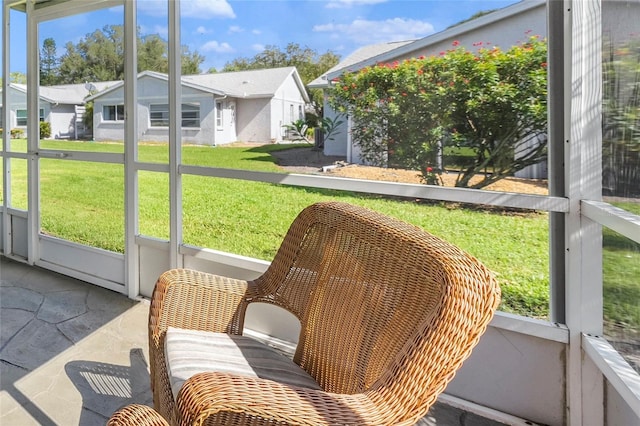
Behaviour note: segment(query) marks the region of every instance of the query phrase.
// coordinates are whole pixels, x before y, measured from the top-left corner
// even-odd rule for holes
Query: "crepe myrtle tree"
[[[463,148],[472,153],[468,160],[456,166],[458,173],[455,185],[461,187],[482,188],[533,164],[546,160],[547,94],[547,47],[546,40],[531,36],[527,41],[505,50],[476,43],[473,52],[453,42],[453,48],[435,55],[363,68],[357,72],[346,73],[336,80],[330,95],[330,103],[338,111],[351,114],[353,119],[352,140],[361,147],[363,159],[370,164],[419,170],[426,184],[439,184],[443,166],[438,159],[443,145]],[[471,179],[479,175],[480,179]]]

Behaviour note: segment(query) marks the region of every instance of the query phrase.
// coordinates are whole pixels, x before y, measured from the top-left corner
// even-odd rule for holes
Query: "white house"
[[[474,44],[482,42],[484,46],[488,45],[506,48],[515,45],[533,35],[545,37],[547,33],[546,6],[545,0],[524,0],[520,2],[480,17],[449,28],[445,30],[418,40],[395,42],[366,46],[358,50],[309,84],[309,88],[329,88],[332,81],[347,71],[356,71],[365,67],[381,63],[385,63],[423,56],[427,56],[451,49],[454,41],[471,50],[475,49]],[[325,144],[325,154],[345,156],[349,162],[361,163],[358,147],[351,142],[346,119],[340,131],[331,142]],[[336,113],[328,104],[325,95],[324,110],[325,117],[335,118]]]
[[[82,120],[84,112],[84,99],[94,91],[103,90],[118,82],[101,82],[89,84],[77,84],[46,86],[40,86],[39,99],[40,103],[39,112],[39,120],[49,122],[51,126],[51,138],[60,139],[76,139],[90,136],[90,129],[85,129]],[[3,106],[0,100],[0,128],[21,129],[26,137],[27,129],[27,86],[23,84],[10,83],[9,90],[8,103],[10,107],[10,124],[4,127],[2,110]]]
[[[284,126],[304,116],[304,108],[309,99],[301,79],[295,67],[182,76],[182,142],[187,143],[209,145],[229,144],[236,141],[253,142],[272,142],[282,140],[285,135]],[[138,140],[166,142],[169,138],[168,79],[166,74],[148,71],[138,74]],[[93,101],[94,140],[124,140],[124,83],[119,83],[90,97],[86,101]]]

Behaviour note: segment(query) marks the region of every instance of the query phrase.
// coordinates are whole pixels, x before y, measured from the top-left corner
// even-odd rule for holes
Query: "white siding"
[[[422,55],[437,55],[441,52],[453,48],[453,42],[457,41],[471,51],[478,49],[474,44],[483,43],[482,47],[490,47],[497,46],[504,50],[527,40],[532,36],[546,37],[547,32],[546,21],[546,9],[544,3],[541,6],[479,28],[476,28],[462,34],[451,37],[407,55],[401,56],[395,59],[401,60]]]

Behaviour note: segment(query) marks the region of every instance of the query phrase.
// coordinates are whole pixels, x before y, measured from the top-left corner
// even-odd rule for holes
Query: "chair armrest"
[[[145,405],[132,404],[124,407],[114,413],[107,422],[107,426],[169,426],[169,423],[157,412],[152,408]]]
[[[180,328],[235,334],[241,334],[247,302],[255,296],[255,287],[246,281],[229,278],[186,269],[173,269],[162,274],[157,281],[152,298],[149,317],[149,329],[150,335],[155,337],[165,332],[169,326]]]
[[[295,425],[332,425],[399,424],[394,419],[394,409],[379,401],[374,401],[369,394],[336,394],[310,389],[285,385],[269,380],[216,372],[208,372],[195,375],[185,382],[177,396],[177,407],[180,417],[181,424],[203,424],[209,416],[222,412],[244,413],[249,416],[257,416],[277,422]]]

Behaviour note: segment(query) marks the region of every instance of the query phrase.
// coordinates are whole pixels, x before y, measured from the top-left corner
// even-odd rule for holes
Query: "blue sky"
[[[329,50],[343,57],[364,45],[382,42],[420,38],[443,30],[449,26],[482,10],[501,8],[517,2],[516,0],[313,0],[182,0],[181,9],[182,43],[207,58],[201,67],[204,72],[211,67],[220,69],[228,62],[239,57],[252,57],[271,44],[283,49],[291,41],[309,47],[321,54]],[[116,7],[42,23],[40,27],[39,46],[45,38],[52,37],[56,41],[58,57],[65,52],[64,45],[70,41],[76,43],[87,34],[106,25],[123,24],[123,7]],[[166,0],[138,0],[138,21],[142,34],[158,34],[166,39],[168,25]],[[23,72],[26,68],[25,49],[24,13],[11,12],[11,70]]]

